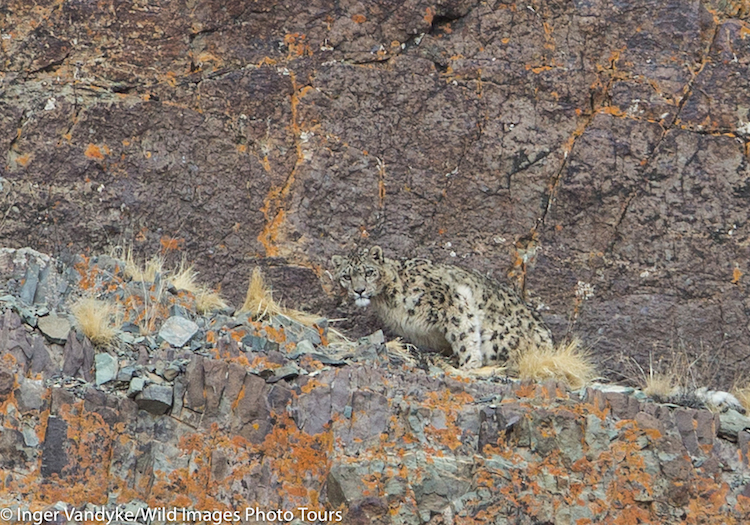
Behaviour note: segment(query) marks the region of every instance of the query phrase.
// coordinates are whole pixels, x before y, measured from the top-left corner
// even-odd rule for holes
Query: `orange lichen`
[[[286,340],[286,335],[283,326],[277,329],[271,326],[267,326],[264,328],[267,338],[270,340],[279,343],[284,343]]]
[[[89,258],[81,254],[80,256],[82,260],[74,265],[74,268],[80,277],[79,286],[82,290],[91,291],[97,286],[97,277],[99,276],[100,272],[99,268],[95,265],[91,267]]]
[[[26,153],[15,158],[15,162],[23,167],[25,167],[29,164],[33,157],[30,153]]]
[[[184,238],[174,238],[166,236],[162,236],[160,239],[161,249],[161,254],[164,255],[171,252],[180,250],[184,243]]]
[[[274,459],[269,464],[272,473],[291,503],[298,504],[317,502],[320,491],[324,484],[330,468],[330,457],[333,451],[333,436],[330,429],[314,436],[298,429],[296,423],[287,415],[277,416],[277,423],[258,449],[263,456]]]
[[[85,151],[84,150],[84,155],[89,158],[97,160],[102,160],[105,158],[105,154],[109,152],[108,147],[105,151],[97,145],[93,144],[94,143],[89,143]]]

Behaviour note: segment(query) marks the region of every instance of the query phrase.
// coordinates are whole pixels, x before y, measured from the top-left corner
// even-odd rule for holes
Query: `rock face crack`
[[[653,158],[658,152],[661,145],[670,131],[678,129],[679,125],[679,117],[686,103],[692,94],[694,84],[699,75],[707,63],[710,50],[717,36],[721,26],[717,24],[712,35],[703,51],[703,54],[698,66],[692,73],[692,75],[683,89],[683,95],[679,101],[677,111],[669,126],[665,127],[659,139],[647,157],[642,167],[641,172],[644,176],[643,181],[647,183],[647,176]],[[631,204],[638,196],[643,191],[643,187],[637,186],[628,196],[620,214],[615,223],[612,235],[607,247],[606,252],[610,254],[612,253],[619,239],[619,229],[627,214],[630,208]]]

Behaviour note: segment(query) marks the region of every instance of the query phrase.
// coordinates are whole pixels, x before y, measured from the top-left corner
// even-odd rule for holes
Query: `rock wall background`
[[[319,291],[329,257],[362,242],[380,243],[393,256],[422,255],[517,278],[559,337],[572,330],[593,348],[610,377],[630,374],[622,364],[633,356],[644,366],[677,352],[702,359],[698,376],[723,388],[748,371],[748,205],[750,181],[750,6],[734,0],[616,2],[386,1],[367,2],[115,1],[6,0],[0,7],[0,149],[1,153],[0,239],[6,247],[28,246],[62,256],[132,244],[144,254],[175,245],[235,302],[240,301],[251,265],[265,265],[280,294],[299,305],[332,313],[337,301]],[[351,322],[366,333],[368,319]]]

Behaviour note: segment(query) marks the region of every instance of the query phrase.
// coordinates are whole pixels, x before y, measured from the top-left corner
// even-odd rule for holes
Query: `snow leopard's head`
[[[333,256],[332,261],[334,268],[333,276],[347,292],[350,298],[352,298],[357,306],[364,307],[369,306],[371,298],[379,294],[382,289],[381,278],[385,261],[382,250],[378,245],[368,248],[362,248],[345,257]]]

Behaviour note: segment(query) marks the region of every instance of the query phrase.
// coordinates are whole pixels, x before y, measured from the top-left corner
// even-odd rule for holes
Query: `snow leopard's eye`
[[[341,279],[345,281],[349,281],[351,280],[351,276],[348,274],[343,274],[341,278]]]
[[[372,277],[374,274],[375,273],[373,269],[369,268],[367,270],[366,268],[365,275],[367,277]]]

